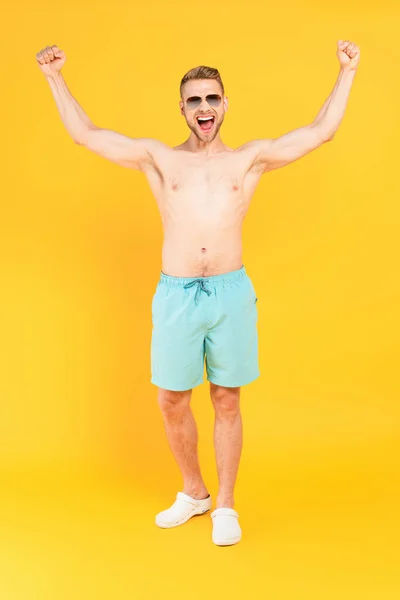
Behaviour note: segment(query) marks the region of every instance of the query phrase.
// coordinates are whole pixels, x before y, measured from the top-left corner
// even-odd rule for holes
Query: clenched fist
[[[356,70],[358,66],[360,57],[360,49],[356,44],[349,41],[348,40],[344,41],[340,40],[337,44],[337,56],[339,60],[341,67],[345,70]]]
[[[65,63],[66,59],[66,54],[55,45],[52,46],[48,46],[36,54],[36,59],[39,66],[42,72],[47,76],[54,76],[58,72],[59,72]]]

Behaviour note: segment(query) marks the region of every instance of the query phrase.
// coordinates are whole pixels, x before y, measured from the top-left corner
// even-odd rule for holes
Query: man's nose
[[[209,105],[205,98],[203,98],[200,105],[199,110],[200,108],[200,112],[207,112],[209,109]]]

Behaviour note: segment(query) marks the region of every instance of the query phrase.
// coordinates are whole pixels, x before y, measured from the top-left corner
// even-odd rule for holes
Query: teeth
[[[213,119],[213,117],[203,117],[205,118],[199,117],[198,120],[201,121],[205,121]]]

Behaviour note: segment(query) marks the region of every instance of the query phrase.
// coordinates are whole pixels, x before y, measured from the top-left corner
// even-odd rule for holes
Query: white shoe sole
[[[236,544],[241,540],[241,536],[237,537],[226,540],[217,541],[219,540],[213,540],[214,544],[220,546],[228,546]]]
[[[172,523],[168,523],[168,524],[160,522],[156,518],[155,522],[158,527],[167,529],[179,526],[185,523],[193,517],[195,516],[199,516],[203,514],[205,514],[210,511],[210,507],[200,512],[194,511],[179,521]]]

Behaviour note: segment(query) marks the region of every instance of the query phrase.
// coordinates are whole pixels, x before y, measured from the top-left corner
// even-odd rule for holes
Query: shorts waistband
[[[239,270],[231,271],[223,274],[201,277],[178,277],[167,275],[161,271],[160,282],[173,287],[183,287],[193,282],[197,282],[205,284],[209,286],[215,286],[239,280],[246,276],[246,271],[244,265]]]

